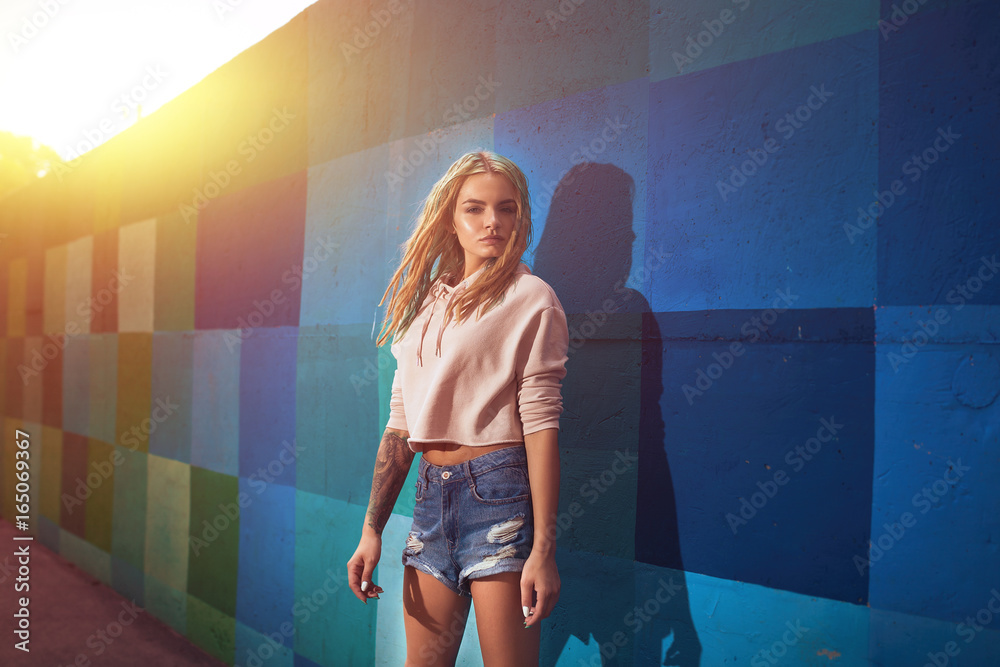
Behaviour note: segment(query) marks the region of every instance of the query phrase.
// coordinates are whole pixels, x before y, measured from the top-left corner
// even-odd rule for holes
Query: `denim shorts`
[[[416,485],[416,500],[412,524],[402,556],[402,563],[432,575],[460,596],[471,597],[470,580],[502,572],[521,571],[533,545],[533,519],[526,453],[523,445],[514,445],[489,452],[457,465],[435,466],[421,457]]]

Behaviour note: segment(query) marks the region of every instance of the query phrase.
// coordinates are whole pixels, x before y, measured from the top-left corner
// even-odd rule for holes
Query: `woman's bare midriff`
[[[462,463],[492,451],[508,447],[524,447],[523,442],[513,442],[494,445],[480,446],[471,446],[454,443],[424,443],[422,457],[434,466],[448,466]]]

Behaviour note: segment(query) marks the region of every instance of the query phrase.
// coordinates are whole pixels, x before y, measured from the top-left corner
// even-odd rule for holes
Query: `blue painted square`
[[[295,534],[295,490],[278,484],[266,484],[240,477],[240,493],[248,495],[249,501],[243,503],[240,516],[240,531],[236,617],[238,621],[263,634],[279,633],[283,638],[281,642],[291,651],[293,640],[291,632],[285,633],[285,629],[293,627]],[[238,649],[237,656],[244,655]]]
[[[868,598],[868,580],[853,567],[852,556],[867,543],[871,521],[871,488],[874,435],[874,358],[872,310],[789,310],[773,318],[754,311],[716,311],[694,314],[655,314],[663,340],[663,378],[644,377],[642,392],[658,398],[664,426],[664,441],[641,437],[636,526],[636,557],[638,561],[861,604]],[[768,330],[743,328],[756,317],[772,322]]]
[[[884,304],[939,304],[963,297],[956,290],[967,289],[966,299],[979,304],[1000,304],[1000,281],[996,265],[980,276],[981,257],[995,257],[1000,241],[996,184],[1000,178],[1000,127],[997,122],[997,110],[1000,106],[1000,44],[995,38],[1000,28],[1000,16],[992,2],[948,6],[934,10],[924,7],[879,43],[879,137],[878,141],[879,189],[884,210],[878,222],[879,303]],[[870,196],[865,203],[877,214],[883,208]]]
[[[501,113],[541,102],[644,77],[649,72],[649,0],[619,0],[599,2],[538,2],[534,0],[517,0],[500,4],[496,28],[498,43],[502,45],[496,52],[497,112]]]
[[[242,341],[240,349],[239,401],[239,468],[241,477],[255,476],[269,483],[272,479],[281,484],[294,486],[296,478],[296,462],[287,463],[280,458],[281,452],[295,441],[296,361],[297,327],[257,328]]]
[[[60,552],[60,530],[59,524],[39,513],[36,519],[38,527],[38,539],[43,545],[52,551],[58,553]]]
[[[843,0],[836,2],[789,0],[771,0],[767,2],[754,2],[750,0],[706,0],[696,3],[678,3],[667,0],[653,0],[650,4],[650,77],[655,81],[807,45],[870,29],[875,23],[879,4],[873,0]]]
[[[647,248],[673,253],[662,269],[652,272],[648,287],[642,286],[655,312],[725,308],[759,308],[781,287],[802,295],[795,308],[871,306],[875,296],[875,243],[850,243],[842,227],[854,209],[869,200],[876,182],[877,32],[867,31],[659,82],[650,86],[648,179],[650,186]]]
[[[597,285],[602,293],[629,282],[630,274],[637,274],[645,259],[646,144],[648,81],[643,78],[497,115],[495,123],[496,150],[515,161],[529,179],[533,233],[525,259],[546,282],[566,282],[556,291],[567,314],[581,312],[591,306],[589,288]]]
[[[986,492],[1000,475],[1000,466],[995,453],[1000,443],[996,425],[1000,423],[1000,360],[994,335],[985,341],[949,343],[948,339],[963,339],[968,333],[961,322],[944,324],[938,340],[919,348],[906,364],[894,368],[889,354],[901,351],[901,340],[918,330],[915,320],[928,320],[928,309],[888,308],[879,310],[879,352],[876,369],[878,414],[870,550],[867,543],[858,554],[858,569],[870,571],[871,606],[957,622],[983,609],[990,589],[997,585],[994,546],[1000,539],[1000,530],[995,519],[1000,513],[1000,504],[995,493]],[[983,330],[996,330],[1000,320],[994,305],[992,318],[983,324]]]
[[[469,152],[494,149],[494,116],[463,121],[452,119],[428,133],[401,138],[389,144],[388,165],[382,176],[386,187],[387,205],[386,212],[387,220],[381,281],[382,290],[370,308],[369,321],[374,320],[374,340],[378,337],[388,305],[388,298],[374,315],[377,305],[402,259],[405,242],[414,231],[425,200],[434,185],[457,159]]]
[[[205,330],[195,332],[193,347],[193,387],[191,464],[233,476],[239,475],[239,411],[240,389],[240,339],[234,330]]]
[[[193,332],[154,332],[152,357],[151,422],[149,440],[150,454],[186,463],[190,462],[191,433]]]

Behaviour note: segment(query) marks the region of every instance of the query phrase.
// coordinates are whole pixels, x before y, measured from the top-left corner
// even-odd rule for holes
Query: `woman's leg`
[[[471,581],[470,587],[475,607],[476,621],[485,667],[524,667],[539,664],[540,630],[538,625],[525,629],[521,602],[520,587],[521,572],[505,572],[487,576]]]
[[[452,667],[455,663],[465,628],[470,606],[470,600],[452,591],[432,576],[407,565],[404,569],[403,593],[404,623],[407,646],[406,667]]]

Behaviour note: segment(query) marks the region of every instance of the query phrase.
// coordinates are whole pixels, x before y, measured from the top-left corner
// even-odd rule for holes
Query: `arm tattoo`
[[[414,455],[405,439],[396,433],[384,432],[376,458],[371,492],[366,519],[369,525],[377,535],[381,535],[407,476]]]

